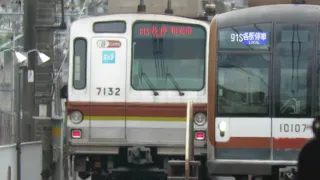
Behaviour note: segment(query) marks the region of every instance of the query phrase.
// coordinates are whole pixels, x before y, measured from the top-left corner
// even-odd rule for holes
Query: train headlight
[[[225,131],[227,127],[227,125],[225,121],[223,121],[219,123],[218,128],[221,132],[225,132]]]
[[[196,113],[194,117],[194,123],[199,126],[203,126],[207,121],[207,118],[205,114],[203,113]]]
[[[80,123],[83,121],[83,114],[79,111],[73,111],[70,115],[70,117],[71,121],[75,124],[79,124]]]

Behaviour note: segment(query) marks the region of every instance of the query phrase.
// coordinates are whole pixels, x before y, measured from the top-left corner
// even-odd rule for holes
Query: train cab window
[[[206,31],[203,26],[197,25],[172,23],[144,22],[137,22],[133,25],[132,50],[132,75],[131,84],[133,89],[138,90],[149,90],[153,89],[158,90],[177,90],[178,87],[183,91],[198,91],[203,89],[205,85],[206,47]]]
[[[74,41],[74,45],[73,64],[73,85],[74,89],[84,89],[86,86],[86,78],[87,54],[87,43],[86,39],[82,38],[76,38]]]
[[[237,26],[219,29],[218,32],[218,47],[220,51],[224,51],[222,50],[228,51],[232,50],[247,51],[254,51],[258,50],[265,51],[270,51],[270,46],[272,38],[271,34],[272,30],[272,26],[271,23],[265,23],[263,24],[256,24],[241,26]]]
[[[256,117],[268,115],[268,87],[269,89],[268,80],[269,72],[270,54],[219,54],[218,63],[218,102],[218,116],[254,116]]]
[[[311,117],[312,83],[312,65],[315,47],[314,49],[315,30],[316,28],[311,25],[289,24],[284,25],[276,25],[276,42],[274,64],[277,73],[274,74],[274,81],[276,89],[275,96],[276,94],[276,116],[285,117],[294,117],[298,116],[305,117]]]

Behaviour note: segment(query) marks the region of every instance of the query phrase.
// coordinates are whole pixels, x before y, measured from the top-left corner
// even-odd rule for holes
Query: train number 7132
[[[307,128],[308,128],[308,124],[280,124],[279,128],[280,132],[293,132],[297,133],[306,132]]]
[[[120,88],[108,87],[96,87],[98,97],[99,96],[120,96]]]

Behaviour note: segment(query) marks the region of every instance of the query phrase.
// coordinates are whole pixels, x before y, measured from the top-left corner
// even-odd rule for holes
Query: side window
[[[87,43],[86,39],[82,38],[76,38],[74,41],[74,45],[73,64],[73,87],[76,89],[84,89],[86,86],[86,78],[87,54]]]

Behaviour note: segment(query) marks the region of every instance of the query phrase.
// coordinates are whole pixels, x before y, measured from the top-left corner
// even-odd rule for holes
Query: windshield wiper
[[[155,96],[158,96],[160,94],[155,90],[156,88],[155,87],[150,80],[146,74],[147,73],[141,72],[141,77],[143,77],[150,88],[153,92],[154,97]]]
[[[180,87],[177,82],[176,82],[171,74],[172,73],[167,72],[167,74],[166,74],[172,82],[176,88],[176,89],[179,93],[179,96],[184,96],[184,92],[182,92]]]

